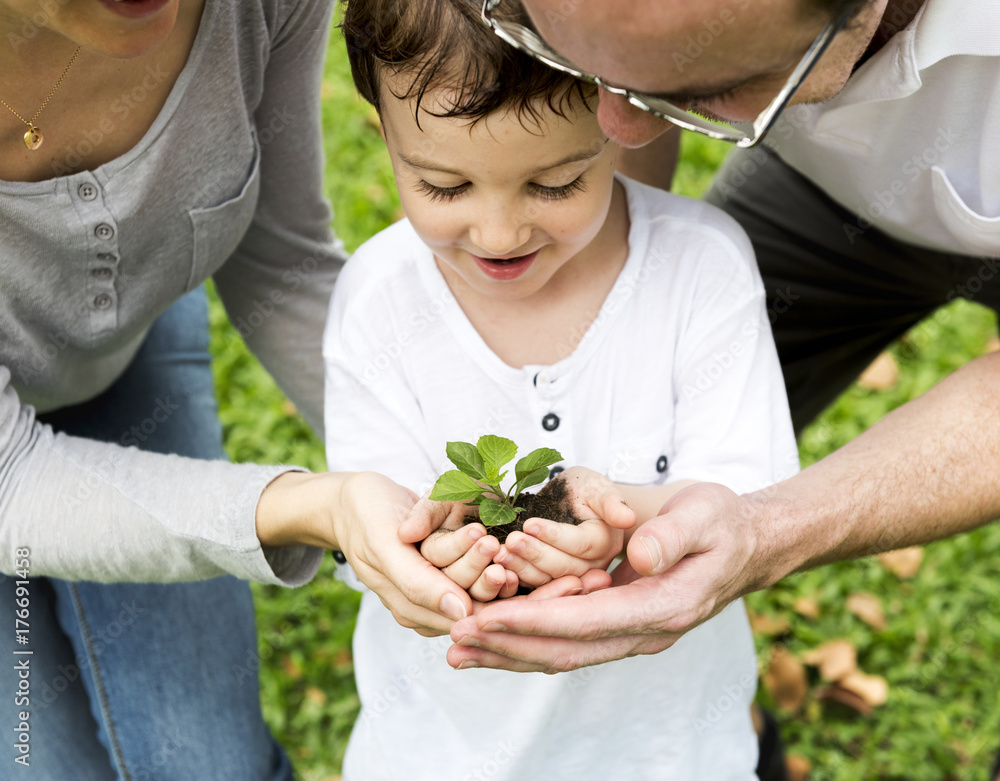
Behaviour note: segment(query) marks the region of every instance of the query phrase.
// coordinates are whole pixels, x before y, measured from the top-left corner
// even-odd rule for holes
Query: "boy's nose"
[[[514,253],[527,242],[531,234],[531,228],[522,221],[511,219],[495,219],[493,220],[480,222],[470,228],[470,237],[476,246],[491,256],[500,257]]]

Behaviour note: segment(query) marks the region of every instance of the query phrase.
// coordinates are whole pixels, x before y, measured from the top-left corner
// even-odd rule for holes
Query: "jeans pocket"
[[[191,291],[217,271],[235,250],[251,224],[255,212],[260,191],[260,148],[256,133],[253,133],[253,154],[246,179],[235,196],[213,206],[190,209],[188,213],[193,228],[193,253],[191,271],[185,291]]]
[[[955,189],[944,170],[934,165],[931,169],[935,209],[943,224],[961,246],[956,249],[962,254],[1000,256],[1000,216],[991,218],[981,215],[968,206]]]

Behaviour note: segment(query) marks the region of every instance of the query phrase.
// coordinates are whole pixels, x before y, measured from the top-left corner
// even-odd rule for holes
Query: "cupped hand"
[[[614,570],[610,588],[547,599],[545,592],[530,600],[507,600],[485,606],[452,627],[448,662],[457,669],[480,666],[520,671],[561,672],[639,654],[657,653],[671,646],[680,636],[722,610],[735,599],[774,580],[759,532],[762,522],[758,505],[720,485],[702,483],[685,488],[669,500],[658,517],[649,521],[634,533],[628,545],[628,560]]]
[[[493,562],[502,547],[495,537],[488,535],[486,528],[480,523],[465,523],[464,516],[467,509],[460,505],[463,509],[457,513],[450,513],[444,523],[420,543],[420,553],[431,563],[468,592],[473,599],[482,602],[513,596],[518,590],[518,575]]]
[[[416,495],[382,475],[370,471],[346,477],[333,518],[336,540],[360,580],[377,595],[399,624],[426,636],[440,635],[448,632],[454,621],[472,613],[472,602],[465,590],[428,561],[414,545],[402,541],[397,533],[418,501]]]

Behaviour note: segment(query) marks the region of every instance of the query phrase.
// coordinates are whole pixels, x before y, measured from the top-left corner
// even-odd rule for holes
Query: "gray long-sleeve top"
[[[333,3],[326,0],[207,0],[193,49],[158,118],[134,149],[99,168],[34,183],[0,182],[0,571],[11,573],[15,548],[30,548],[31,574],[101,581],[182,581],[229,573],[263,582],[299,584],[315,574],[322,551],[301,546],[264,553],[255,534],[254,512],[264,486],[288,468],[198,461],[57,434],[35,421],[34,410],[47,411],[91,399],[111,385],[134,356],[153,320],[181,295],[213,276],[229,315],[249,345],[315,428],[322,430],[322,371],[320,343],[327,304],[345,253],[329,231],[330,210],[322,195],[323,162],[319,102],[321,73]],[[129,110],[127,96],[109,106],[109,121]],[[164,77],[150,68],[148,79]]]

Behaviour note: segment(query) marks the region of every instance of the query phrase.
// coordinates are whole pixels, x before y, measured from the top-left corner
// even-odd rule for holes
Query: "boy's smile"
[[[616,147],[602,134],[595,115],[576,94],[561,103],[562,117],[546,105],[536,106],[536,116],[495,113],[472,125],[467,119],[435,117],[425,110],[440,111],[448,92],[436,90],[425,96],[417,125],[413,101],[397,99],[383,87],[382,122],[403,207],[415,230],[435,255],[440,270],[453,289],[460,287],[480,305],[496,300],[540,304],[562,294],[569,284],[580,285],[579,274],[592,274],[599,280],[615,277],[622,264],[610,262],[624,253],[610,251],[620,238],[625,217],[624,196],[616,191],[613,175]],[[620,208],[612,209],[613,200],[621,201]]]

